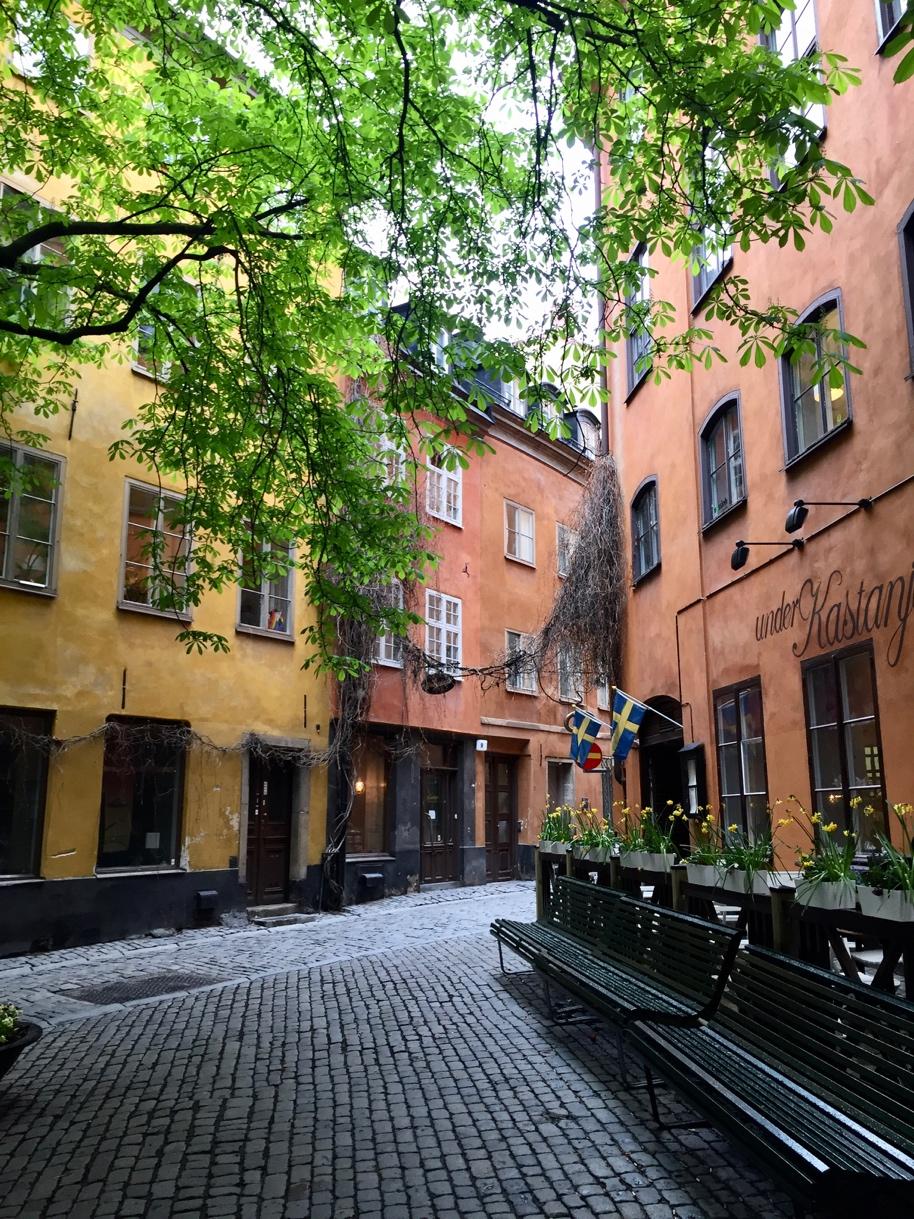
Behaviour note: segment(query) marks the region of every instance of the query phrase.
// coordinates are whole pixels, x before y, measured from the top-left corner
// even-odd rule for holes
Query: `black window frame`
[[[720,399],[712,408],[700,428],[698,437],[700,452],[702,529],[706,531],[747,502],[748,495],[745,451],[742,427],[741,398],[737,390]],[[735,416],[735,425],[739,443],[738,455],[740,467],[741,493],[718,512],[712,513],[712,475],[710,449],[710,440],[719,427],[725,424],[731,413]],[[732,457],[728,455],[726,464],[728,473],[728,486],[730,481],[730,468]]]
[[[841,662],[855,655],[868,656],[872,690],[873,717],[880,770],[880,789],[883,816],[881,832],[888,836],[889,830],[884,761],[885,757],[881,733],[874,649],[871,639],[847,647],[815,656],[801,663],[801,676],[812,811],[820,811],[825,821],[836,820],[841,830],[854,828],[850,806],[851,792],[868,785],[849,785],[845,725],[840,696],[841,690],[839,668]],[[838,716],[836,723],[839,761],[841,769],[841,811],[831,805],[823,809],[817,807],[817,791],[828,790],[816,787],[816,780],[812,732],[827,725],[812,725],[810,719],[810,705],[808,675],[812,670],[831,667],[837,695],[836,705]]]
[[[909,378],[914,380],[914,201],[912,201],[897,226],[901,264],[902,287],[909,349]]]
[[[801,449],[799,448],[795,409],[797,402],[811,389],[811,385],[802,390],[800,394],[795,394],[794,375],[796,366],[792,362],[792,353],[789,348],[780,358],[780,387],[782,424],[785,459],[785,469],[789,469],[848,431],[853,422],[853,410],[850,383],[846,370],[842,370],[846,408],[846,417]],[[798,318],[798,323],[815,324],[834,308],[837,316],[837,328],[843,332],[845,328],[842,295],[839,289],[833,289],[816,299]],[[817,355],[821,350],[819,340],[816,339]],[[820,386],[824,383],[823,379],[815,383]]]
[[[632,498],[630,508],[630,518],[632,557],[632,583],[636,585],[661,567],[660,523],[658,479],[656,475],[651,475],[643,480],[636,490]],[[646,533],[636,531],[637,515],[641,505],[649,497],[653,498],[654,518],[646,532],[652,532],[655,536],[654,561],[648,566],[641,569],[638,542]]]
[[[650,360],[639,372],[637,366],[638,362],[651,348],[651,335],[649,326],[632,325],[626,318],[625,333],[626,365],[627,373],[627,398],[631,397],[647,378],[651,370]],[[625,294],[625,305],[627,309],[643,301],[650,302],[650,281],[647,272],[648,249],[646,243],[638,243],[629,262],[640,266],[642,270],[639,293],[631,292]]]
[[[12,735],[23,734],[19,747],[22,754],[31,748],[33,757],[24,759],[26,765],[30,764],[35,767],[35,783],[30,808],[25,811],[30,818],[31,844],[26,869],[6,870],[4,856],[0,856],[0,878],[5,879],[31,878],[40,876],[42,846],[46,811],[49,750],[42,749],[40,743],[28,741],[29,734],[35,737],[47,737],[49,745],[53,726],[55,712],[47,710],[7,706],[0,706],[0,748],[7,731]]]
[[[764,711],[764,701],[761,675],[757,674],[713,691],[712,696],[715,751],[719,798],[721,807],[724,833],[731,822],[725,801],[723,776],[721,761],[723,748],[736,746],[740,778],[740,790],[738,797],[740,804],[740,830],[749,838],[754,840],[757,828],[750,823],[747,800],[762,793],[746,791],[745,774],[743,764],[741,719],[739,706],[741,694],[751,691],[757,691],[759,697],[760,735],[765,783],[764,796],[766,811],[770,810]],[[736,732],[736,741],[720,742],[719,717],[719,706],[733,700],[736,710],[735,720]],[[727,793],[727,798],[737,798],[737,793]]]

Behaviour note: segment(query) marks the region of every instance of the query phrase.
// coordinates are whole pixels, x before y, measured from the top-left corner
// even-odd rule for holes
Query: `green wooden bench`
[[[609,1019],[617,1028],[620,1067],[625,1081],[624,1034],[629,1022],[645,1014],[663,1012],[700,1019],[714,1010],[739,944],[742,928],[728,928],[634,899],[620,892],[562,876],[556,881],[548,915],[540,922],[528,923],[499,919],[492,924],[491,933],[498,941],[501,969],[507,972],[501,947],[505,946],[527,961],[542,975],[550,1015],[561,1022],[565,1017],[553,1002],[548,981],[552,979],[589,1009]]]
[[[785,1183],[793,1195],[830,1218],[867,1212],[875,1219],[914,1217],[914,1006],[831,973],[764,949],[750,948],[738,953],[720,1003],[707,1020],[700,1023],[676,1013],[645,1013],[630,1024],[630,1038],[645,1060],[648,1090],[655,1119],[660,1123],[651,1066],[711,1121]]]

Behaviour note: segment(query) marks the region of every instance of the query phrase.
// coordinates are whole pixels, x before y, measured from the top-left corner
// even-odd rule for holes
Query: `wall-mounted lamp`
[[[365,789],[365,783],[363,779],[360,778],[355,781],[354,788],[356,794],[360,795],[364,793]]]
[[[760,542],[756,541],[750,542],[738,540],[731,556],[731,568],[736,571],[744,567],[748,559],[750,546],[789,546],[796,549],[801,549],[805,544],[805,539],[800,538],[787,542]]]
[[[802,499],[796,500],[786,519],[785,528],[786,532],[791,533],[798,531],[803,525],[807,519],[809,506],[854,506],[864,509],[871,509],[873,501],[869,498],[862,498],[854,501],[806,501]]]

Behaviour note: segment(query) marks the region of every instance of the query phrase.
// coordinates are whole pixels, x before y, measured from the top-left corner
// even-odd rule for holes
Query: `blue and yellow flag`
[[[570,756],[579,766],[583,766],[598,735],[603,726],[602,722],[582,709],[575,709],[565,722],[571,734]]]
[[[614,762],[624,762],[627,757],[636,738],[643,719],[648,708],[619,689],[615,689],[613,702],[612,731],[610,749]]]

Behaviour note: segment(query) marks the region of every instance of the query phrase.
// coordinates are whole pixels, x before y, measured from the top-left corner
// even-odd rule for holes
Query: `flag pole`
[[[635,698],[620,688],[614,686],[613,690],[648,711],[656,715],[684,731],[684,726],[682,722],[676,720],[646,703]]]

